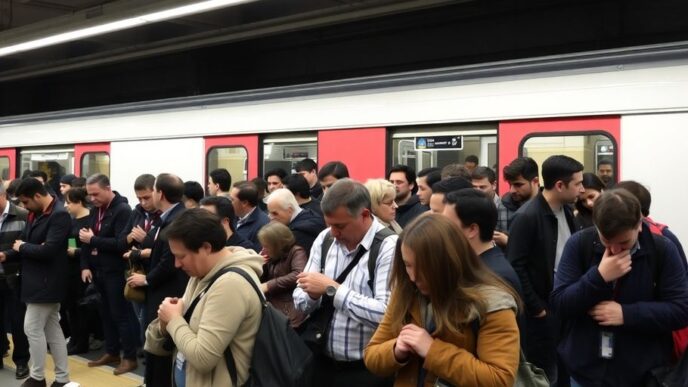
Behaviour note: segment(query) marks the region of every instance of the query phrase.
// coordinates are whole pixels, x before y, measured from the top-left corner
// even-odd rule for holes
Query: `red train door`
[[[233,182],[252,179],[258,176],[258,143],[259,145],[258,135],[243,135],[237,136],[205,137],[205,167],[204,174],[207,185],[207,177],[209,172],[217,168],[224,168],[229,171]]]
[[[385,178],[386,152],[387,141],[385,128],[355,128],[357,129],[323,130],[318,133],[318,166],[321,167],[331,161],[343,161],[347,166],[351,178],[363,182],[370,178]]]
[[[77,176],[87,177],[97,173],[102,173],[110,177],[110,143],[90,143],[88,144],[75,144],[74,149],[74,174]]]
[[[584,172],[596,172],[599,161],[610,160],[614,167],[614,178],[620,175],[620,116],[612,117],[588,117],[545,119],[514,121],[505,121],[500,123],[498,132],[499,160],[500,169],[499,174],[499,191],[501,195],[509,191],[509,186],[504,179],[501,169],[517,157],[526,156],[534,158],[540,166],[543,160],[554,154],[563,154],[568,155],[580,161],[585,167]]]
[[[0,148],[0,178],[3,180],[11,180],[16,178],[16,172],[17,168],[16,161],[16,148]]]

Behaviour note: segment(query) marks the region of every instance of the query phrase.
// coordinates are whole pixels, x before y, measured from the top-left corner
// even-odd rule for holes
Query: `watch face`
[[[336,288],[332,286],[328,286],[326,289],[326,294],[331,297],[333,297],[336,293]]]

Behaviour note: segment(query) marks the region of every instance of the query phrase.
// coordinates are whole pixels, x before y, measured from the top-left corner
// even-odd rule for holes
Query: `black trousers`
[[[377,376],[368,371],[362,360],[348,362],[336,361],[324,355],[316,355],[313,363],[314,373],[313,386],[344,387],[391,387],[393,384],[393,378],[385,378]]]
[[[547,315],[543,318],[527,317],[526,325],[525,350],[524,350],[527,360],[545,371],[551,386],[564,387],[569,387],[569,374],[560,359],[556,349],[560,339],[563,327],[562,322],[548,310]]]
[[[172,367],[173,365],[171,356],[158,356],[145,352],[146,362],[146,367],[144,377],[146,387],[168,387],[172,386]]]
[[[0,321],[4,328],[6,321],[9,325],[7,330],[11,333],[14,346],[12,357],[13,362],[18,365],[27,365],[30,358],[28,341],[24,331],[24,319],[26,311],[26,305],[20,299],[20,295],[19,282],[15,276],[9,276],[12,283],[10,287],[8,283],[7,278],[4,274],[0,276]],[[0,346],[3,354],[8,350],[9,341],[8,343],[6,336],[0,342]],[[1,331],[5,333],[5,329]]]
[[[112,355],[119,356],[121,350],[125,359],[136,360],[136,349],[139,344],[139,325],[137,320],[131,303],[124,298],[123,291],[126,282],[123,273],[109,273],[98,271],[94,272],[94,282],[100,293],[102,302],[99,306],[99,310],[106,342],[106,352]]]

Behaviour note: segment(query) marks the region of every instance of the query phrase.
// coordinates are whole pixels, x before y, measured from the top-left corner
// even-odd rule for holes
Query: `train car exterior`
[[[563,153],[575,156],[586,165],[586,171],[594,171],[599,160],[610,159],[615,165],[615,179],[635,179],[649,186],[653,195],[652,217],[670,225],[683,242],[688,243],[688,223],[679,209],[688,184],[679,172],[685,163],[682,153],[684,135],[682,129],[688,126],[688,55],[678,47],[666,46],[627,50],[448,69],[292,87],[77,110],[0,119],[0,169],[6,178],[15,178],[25,169],[44,167],[84,175],[99,171],[109,173],[114,187],[133,200],[133,180],[141,173],[174,172],[186,180],[206,181],[207,170],[220,166],[230,169],[234,181],[255,177],[275,166],[288,168],[295,161],[309,156],[320,163],[340,159],[349,165],[352,177],[362,180],[383,176],[390,165],[402,163],[421,168],[462,161],[467,154],[478,154],[482,165],[495,166],[501,178],[501,168],[518,155],[528,155],[540,161],[550,154]],[[438,151],[417,148],[418,137],[460,136],[463,148]],[[505,193],[509,187],[500,180],[499,192]]]

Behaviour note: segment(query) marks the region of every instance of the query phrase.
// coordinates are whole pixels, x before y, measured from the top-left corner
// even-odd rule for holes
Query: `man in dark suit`
[[[106,352],[99,360],[88,362],[89,367],[118,364],[113,373],[117,375],[128,372],[137,368],[136,352],[138,331],[135,315],[131,304],[124,298],[123,291],[125,283],[124,275],[125,263],[122,257],[123,251],[118,239],[128,223],[131,212],[127,199],[111,189],[109,178],[102,174],[94,174],[87,179],[86,187],[91,203],[95,206],[91,210],[91,227],[79,230],[79,238],[83,244],[81,250],[82,281],[87,282],[94,282],[102,297],[99,308],[106,344]],[[120,350],[123,350],[123,359],[120,358]]]
[[[258,231],[266,224],[270,221],[267,215],[257,207],[258,203],[258,190],[254,184],[246,182],[238,182],[233,187],[230,193],[235,212],[238,218],[236,232],[245,239],[251,242],[255,251],[259,253],[262,249],[257,237]]]
[[[24,317],[26,310],[26,306],[20,299],[19,278],[20,262],[5,262],[0,267],[0,321],[5,321],[5,304],[9,313],[10,331],[12,335],[13,346],[12,359],[16,366],[16,379],[22,379],[28,376],[29,346],[24,330]],[[28,212],[9,201],[4,186],[0,180],[0,252],[11,250],[15,240],[20,239],[26,224]],[[0,342],[0,353],[5,354],[9,349],[9,342],[4,336]],[[0,368],[2,368],[2,362],[0,362]]]
[[[45,386],[45,365],[47,352],[46,343],[49,345],[55,366],[55,382],[51,385],[58,387],[69,383],[68,360],[66,341],[59,323],[59,313],[60,305],[66,294],[68,257],[67,252],[68,240],[71,229],[71,219],[61,202],[47,192],[45,186],[36,179],[26,177],[17,188],[16,194],[26,209],[30,211],[27,217],[27,223],[19,239],[14,242],[11,250],[0,253],[0,261],[20,259],[22,267],[21,300],[27,304],[24,328],[29,344],[29,350],[31,359],[30,376],[21,386],[26,387]]]
[[[150,271],[146,274],[132,274],[127,280],[128,286],[135,287],[146,286],[146,326],[157,317],[157,311],[163,300],[167,297],[182,297],[189,277],[182,270],[175,268],[174,259],[167,240],[164,236],[164,229],[171,224],[176,217],[186,209],[182,203],[184,191],[184,182],[178,177],[171,174],[164,173],[157,176],[154,189],[153,200],[157,209],[161,212],[159,226],[152,231],[154,238],[150,261]],[[160,357],[146,352],[146,364],[145,381],[147,386],[171,386],[172,362],[171,356]]]

